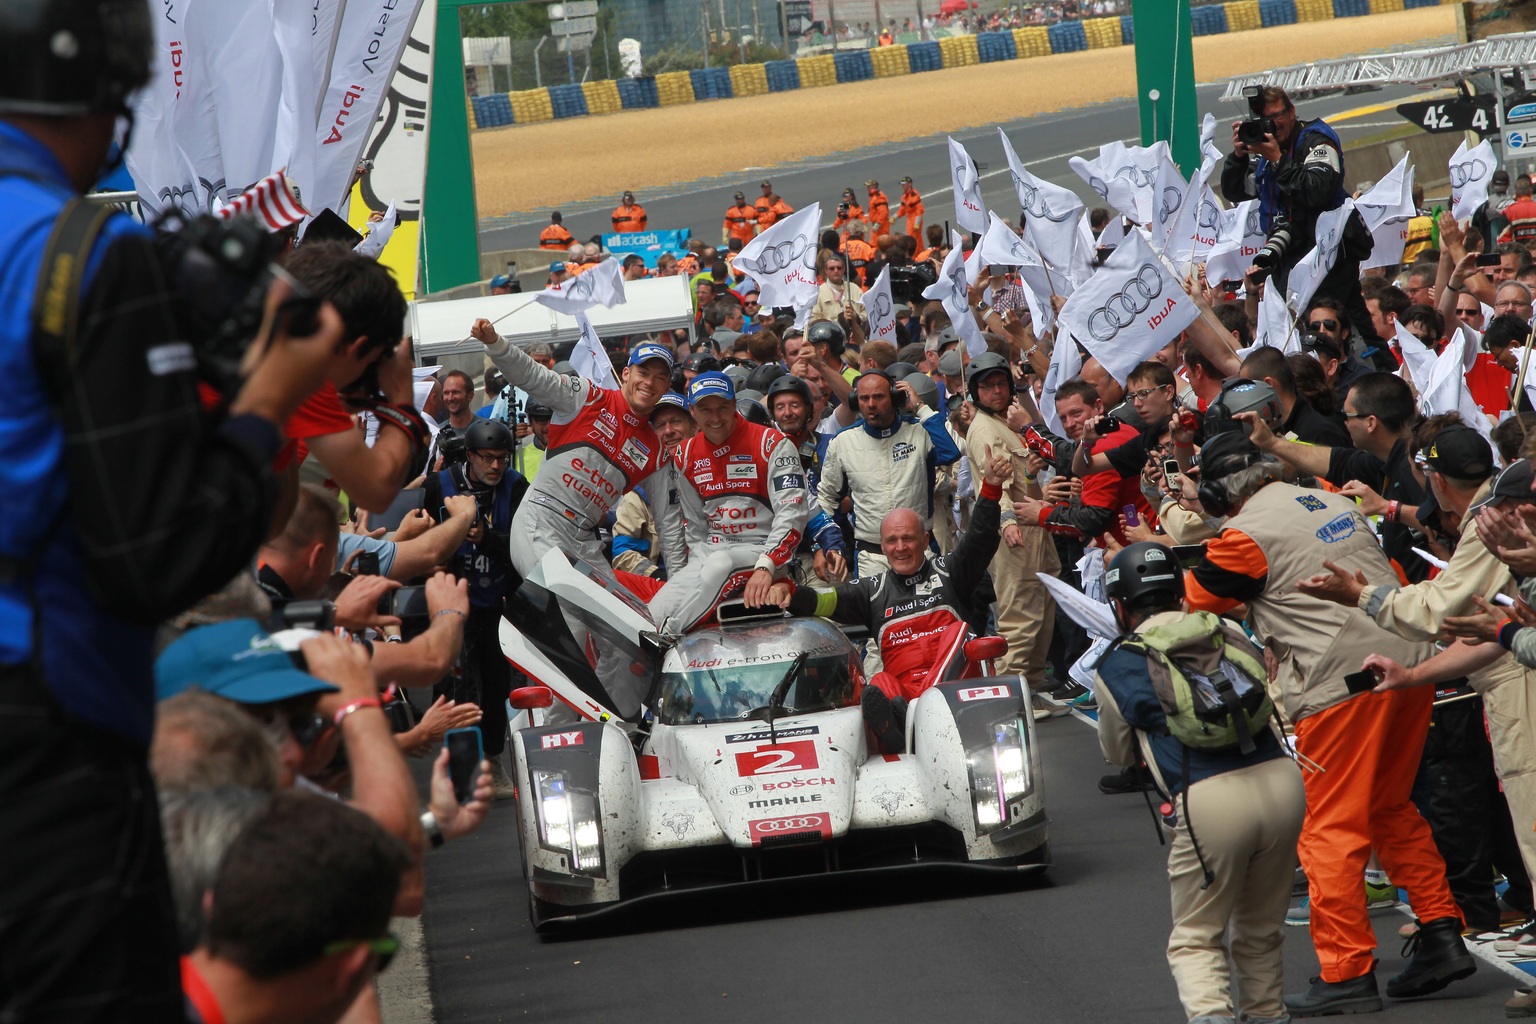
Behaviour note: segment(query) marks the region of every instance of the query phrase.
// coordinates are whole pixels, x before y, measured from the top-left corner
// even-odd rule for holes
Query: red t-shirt
[[[310,438],[326,436],[357,428],[356,424],[343,407],[337,389],[328,381],[306,399],[284,425],[284,436],[290,440],[274,461],[274,470],[283,470],[292,462],[302,462],[308,453],[306,442]]]
[[[1466,376],[1469,393],[1484,412],[1495,415],[1510,408],[1509,391],[1512,379],[1511,372],[1498,365],[1491,353],[1484,352],[1477,355],[1473,368]]]

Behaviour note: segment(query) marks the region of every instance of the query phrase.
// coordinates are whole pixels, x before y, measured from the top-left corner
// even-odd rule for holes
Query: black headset
[[[1261,460],[1263,453],[1243,454],[1243,464],[1222,475],[1222,479],[1209,479],[1203,469],[1197,492],[1198,500],[1204,509],[1213,516],[1225,518],[1232,514],[1234,504],[1230,492],[1222,480],[1231,473],[1253,466]]]
[[[856,390],[858,380],[865,376],[875,376],[885,379],[890,387],[891,399],[893,407],[897,412],[904,410],[907,398],[905,391],[897,388],[895,378],[884,369],[873,369],[864,371],[854,380],[853,385]],[[855,393],[855,404],[857,399]]]

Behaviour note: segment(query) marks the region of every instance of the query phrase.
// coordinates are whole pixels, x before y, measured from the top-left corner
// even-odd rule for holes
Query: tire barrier
[[[939,40],[865,49],[851,49],[794,59],[665,73],[650,77],[598,81],[471,97],[468,106],[472,129],[493,128],[565,118],[797,90],[974,65],[1135,44],[1133,17],[1127,15],[948,37]],[[1440,5],[1455,0],[1231,0],[1191,8],[1191,33],[1196,36],[1223,34],[1297,23],[1366,16]]]

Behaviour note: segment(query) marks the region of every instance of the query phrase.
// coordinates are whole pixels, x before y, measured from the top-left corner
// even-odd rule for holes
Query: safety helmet
[[[767,389],[765,404],[771,409],[775,396],[787,393],[796,395],[804,401],[808,411],[814,409],[814,397],[808,382],[797,376],[787,373],[774,379]]]
[[[762,426],[769,427],[773,425],[768,413],[760,402],[751,398],[739,397],[736,404],[738,412],[741,416],[751,422]]]
[[[694,352],[683,363],[683,368],[699,373],[721,370],[721,364],[718,358],[708,352]]]
[[[788,374],[787,368],[780,363],[772,362],[758,366],[751,371],[746,380],[745,386],[752,390],[767,393],[773,381]]]
[[[827,344],[833,357],[838,359],[842,356],[846,343],[846,335],[843,329],[835,321],[823,320],[811,324],[807,330],[805,336],[807,342],[813,345],[820,344]]]
[[[548,420],[553,418],[553,409],[545,404],[530,397],[527,401],[524,410],[527,418]]]
[[[988,351],[977,356],[969,362],[965,373],[967,390],[972,401],[980,408],[981,404],[978,398],[979,384],[983,378],[994,372],[1004,373],[1012,380],[1011,369],[1007,359],[1000,354]]]
[[[1115,555],[1105,570],[1105,595],[1127,609],[1134,608],[1150,597],[1162,598],[1170,603],[1182,600],[1185,590],[1181,568],[1172,550],[1156,541],[1131,543]],[[1123,628],[1129,628],[1122,609],[1117,607],[1116,616]]]
[[[471,451],[486,450],[495,450],[510,451],[514,448],[513,435],[507,425],[497,420],[477,420],[465,432],[466,449]]]
[[[0,113],[65,117],[126,113],[129,94],[149,83],[154,44],[148,3],[143,0],[5,0],[0,3],[0,49],[7,57],[0,65]]]

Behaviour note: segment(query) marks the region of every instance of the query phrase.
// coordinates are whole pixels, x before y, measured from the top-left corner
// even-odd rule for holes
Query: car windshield
[[[772,693],[795,662],[791,659],[760,663],[706,665],[681,671],[665,672],[656,712],[660,723],[671,725],[713,723],[765,718]],[[848,706],[853,702],[854,676],[849,653],[840,652],[806,656],[785,696],[778,716]]]

